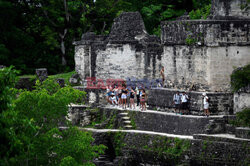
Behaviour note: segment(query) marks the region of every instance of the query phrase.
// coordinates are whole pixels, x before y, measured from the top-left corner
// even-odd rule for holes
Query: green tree
[[[5,106],[0,106],[4,109],[1,113],[1,138],[4,138],[6,144],[1,144],[1,165],[64,165],[69,162],[74,163],[77,165],[91,165],[91,160],[99,155],[106,148],[102,145],[96,145],[92,146],[93,139],[90,133],[80,131],[76,127],[72,127],[68,121],[64,118],[67,114],[68,106],[71,103],[75,103],[84,97],[85,93],[69,87],[60,88],[53,80],[48,79],[42,84],[37,84],[35,91],[23,91],[18,93],[18,97],[15,99],[11,98],[12,91],[9,89],[14,86],[13,82],[15,79],[15,72],[8,68],[0,70],[1,78],[6,81],[1,81],[1,87],[5,87],[3,93],[9,97],[1,98],[1,103],[6,103]],[[58,126],[61,123],[65,123],[66,129],[64,130],[59,130]]]
[[[153,34],[160,35],[160,22],[166,20],[173,20],[177,17],[182,15],[185,11],[188,12],[199,9],[206,5],[210,4],[210,0],[149,0],[95,0],[46,0],[21,0],[15,1],[11,0],[0,0],[0,63],[7,66],[14,65],[25,74],[34,74],[34,68],[47,67],[49,74],[53,74],[66,71],[73,70],[74,66],[74,49],[73,42],[81,39],[82,34],[89,31],[93,31],[97,34],[108,34],[111,28],[114,18],[118,16],[121,12],[138,11],[142,14],[148,34]]]
[[[26,4],[33,12],[30,14],[36,19],[29,23],[31,27],[37,23],[41,25],[38,29],[44,39],[44,43],[52,50],[60,50],[61,60],[61,65],[66,67],[67,61],[70,57],[67,58],[66,55],[70,55],[70,52],[72,52],[72,43],[75,39],[79,39],[80,35],[85,31],[82,30],[89,31],[90,25],[86,16],[91,10],[91,8],[94,4],[92,0],[86,0],[88,1],[82,0],[77,1],[71,0],[50,0],[46,1],[40,0],[33,0],[31,4],[29,1],[23,0],[22,2]],[[31,32],[34,28],[30,28]]]

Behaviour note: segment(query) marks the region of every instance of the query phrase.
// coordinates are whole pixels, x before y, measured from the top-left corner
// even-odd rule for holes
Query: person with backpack
[[[203,98],[203,107],[205,116],[209,117],[208,116],[210,115],[209,108],[209,97],[205,94],[207,93],[204,93],[202,94]]]

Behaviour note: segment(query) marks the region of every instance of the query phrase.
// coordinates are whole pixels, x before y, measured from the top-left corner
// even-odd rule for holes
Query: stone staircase
[[[97,166],[114,166],[113,162],[111,161],[110,160],[109,156],[107,155],[101,155],[92,162]]]
[[[129,117],[127,112],[122,112],[118,114],[120,115],[119,116],[121,120],[122,126],[124,129],[129,129],[127,130],[132,129],[131,120],[130,122],[130,117]]]

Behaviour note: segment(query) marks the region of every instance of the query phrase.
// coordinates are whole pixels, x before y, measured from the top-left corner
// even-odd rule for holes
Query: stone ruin
[[[146,78],[150,79],[159,77],[159,71],[161,67],[161,60],[163,49],[160,39],[155,36],[147,34],[142,18],[139,12],[130,12],[126,13],[122,13],[119,17],[115,19],[110,33],[108,36],[100,35],[96,35],[93,33],[88,33],[84,34],[81,41],[75,42],[76,47],[75,56],[76,70],[84,81],[87,77],[95,77],[98,79],[104,79],[104,80],[112,78],[117,79],[126,79],[127,77]]]
[[[96,81],[112,79],[123,79],[127,81],[133,77],[137,80],[144,79],[152,80],[160,78],[160,67],[165,66],[166,88],[152,88],[148,90],[148,105],[158,110],[167,111],[173,107],[172,102],[173,94],[178,90],[187,92],[191,99],[189,107],[194,115],[202,112],[202,92],[206,91],[210,99],[210,111],[217,116],[208,117],[191,115],[179,115],[151,110],[145,111],[129,110],[99,106],[104,94],[100,89],[93,89],[80,86],[78,89],[87,91],[90,102],[99,110],[92,110],[87,106],[76,105],[70,108],[70,120],[76,125],[83,127],[90,125],[99,116],[106,120],[99,124],[93,129],[81,129],[93,133],[96,144],[105,144],[108,148],[104,154],[93,162],[97,165],[178,165],[170,161],[166,152],[156,150],[166,147],[168,142],[174,145],[176,139],[190,142],[190,147],[178,159],[182,165],[249,165],[249,128],[236,127],[229,123],[234,120],[235,116],[228,115],[242,110],[243,107],[250,107],[250,102],[249,86],[233,95],[230,90],[230,75],[235,68],[244,66],[250,63],[250,27],[249,4],[247,0],[212,0],[212,7],[211,14],[207,20],[188,20],[188,16],[174,21],[166,21],[161,23],[161,37],[150,35],[146,32],[140,13],[136,12],[123,13],[115,19],[109,35],[96,35],[90,32],[83,35],[82,40],[75,42],[75,58],[76,70],[83,83],[90,77],[95,77]],[[127,122],[134,125],[134,130],[128,130]],[[120,154],[115,153],[116,149],[120,149]],[[108,125],[109,129],[102,127]],[[112,121],[112,129],[109,128]]]
[[[111,31],[109,35],[96,35],[90,32],[84,34],[81,41],[74,42],[75,46],[75,68],[80,77],[84,81],[88,77],[93,77],[104,80],[111,79],[126,79],[131,78],[152,80],[161,78],[160,73],[161,66],[165,66],[165,88],[166,93],[159,89],[148,91],[151,98],[148,104],[152,107],[160,107],[169,108],[173,106],[163,98],[171,98],[175,90],[186,90],[193,100],[190,107],[194,110],[199,111],[202,107],[200,102],[202,92],[206,91],[213,102],[211,106],[212,112],[224,114],[233,113],[233,94],[230,93],[230,76],[235,67],[241,67],[250,63],[250,25],[249,4],[247,0],[212,0],[212,7],[211,14],[207,20],[187,20],[165,21],[161,23],[161,38],[147,33],[141,16],[139,12],[130,12],[122,13],[119,17],[114,20]],[[157,99],[160,95],[163,100],[160,103]]]

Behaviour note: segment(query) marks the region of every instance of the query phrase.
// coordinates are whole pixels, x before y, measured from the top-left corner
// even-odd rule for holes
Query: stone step
[[[109,156],[105,155],[100,155],[98,158],[99,161],[109,161]]]
[[[126,124],[131,124],[131,121],[127,120],[122,122]]]
[[[127,125],[123,127],[126,129],[132,129],[132,126],[131,125]]]
[[[109,163],[111,162],[109,161],[102,161],[96,160],[92,162],[97,166],[104,166]]]
[[[107,162],[106,164],[105,162],[105,166],[113,166],[115,165],[111,162]]]
[[[236,143],[241,143],[248,142],[246,143],[250,144],[250,139],[246,139],[240,138],[235,137],[235,135],[229,134],[194,134],[193,137],[195,139],[199,139],[211,141],[225,142]]]
[[[240,138],[249,139],[250,139],[250,128],[244,127],[237,127],[236,130],[236,137]]]
[[[127,116],[129,114],[125,112],[123,113],[119,113],[119,115],[123,116]]]
[[[127,117],[122,117],[122,120],[129,120],[131,118],[129,117],[125,116]]]

